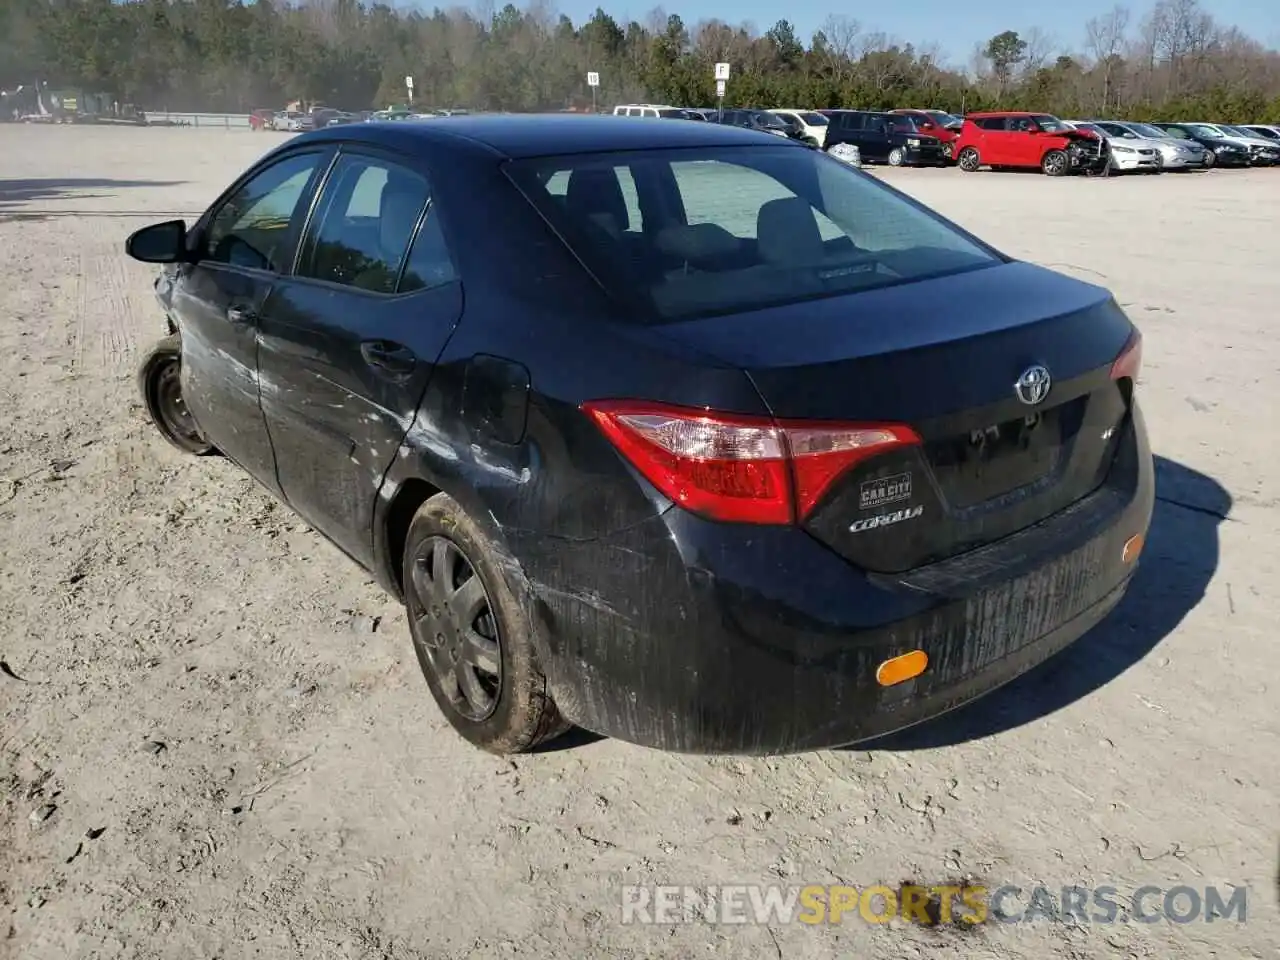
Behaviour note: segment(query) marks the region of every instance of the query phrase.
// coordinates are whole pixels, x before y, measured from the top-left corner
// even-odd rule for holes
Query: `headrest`
[[[764,262],[776,264],[817,264],[823,259],[825,250],[813,208],[801,197],[774,199],[762,205],[757,215],[757,239],[759,256]]]

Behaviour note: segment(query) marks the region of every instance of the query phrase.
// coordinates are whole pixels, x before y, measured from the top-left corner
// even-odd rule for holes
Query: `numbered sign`
[[[587,72],[587,82],[588,86],[594,88],[599,86],[599,72]]]
[[[727,81],[730,77],[730,64],[726,62],[717,62],[714,67],[714,78],[718,81]]]
[[[725,96],[726,88],[726,80],[716,80],[716,94],[717,98],[722,98]]]

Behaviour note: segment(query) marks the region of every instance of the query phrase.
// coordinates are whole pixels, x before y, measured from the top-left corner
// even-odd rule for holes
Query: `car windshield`
[[[1212,138],[1217,138],[1222,135],[1212,128],[1201,124],[1185,124],[1186,129],[1195,135]]]
[[[1106,131],[1094,124],[1086,122],[1073,122],[1074,129],[1091,132],[1104,137],[1108,136]]]
[[[935,122],[944,127],[954,127],[962,125],[963,121],[961,118],[942,111],[925,111]]]
[[[1264,127],[1252,127],[1244,129],[1250,130],[1254,135],[1274,140],[1280,139],[1280,134],[1274,130]]]
[[[1064,122],[1050,115],[1034,115],[1032,118],[1043,131],[1053,133],[1063,132],[1070,129]]]
[[[1222,125],[1220,128],[1230,135],[1248,138],[1255,138],[1257,134],[1239,127]]]
[[[786,129],[788,125],[781,117],[767,112],[759,112],[753,114],[760,126],[775,129]]]
[[[1140,136],[1156,139],[1165,138],[1172,138],[1168,132],[1146,124],[1136,123],[1126,125],[1128,129],[1132,130]]]
[[[813,126],[824,126],[829,124],[829,120],[820,114],[812,112],[803,112],[798,115],[804,123]]]
[[[784,146],[710,147],[524,159],[505,165],[509,176],[608,292],[644,322],[659,322],[743,311],[853,293],[998,264],[1003,259],[924,208],[851,167],[820,152]]]

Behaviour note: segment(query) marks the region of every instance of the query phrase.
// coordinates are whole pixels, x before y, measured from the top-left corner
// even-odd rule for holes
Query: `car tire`
[[[1043,157],[1041,163],[1041,170],[1046,176],[1057,177],[1065,176],[1070,171],[1070,162],[1066,153],[1061,150],[1049,150]]]
[[[905,161],[905,154],[902,148],[894,148],[888,153],[887,161],[890,166],[899,167],[904,165]]]
[[[406,539],[403,567],[404,596],[415,652],[429,689],[451,726],[474,746],[498,755],[523,753],[569,729],[551,697],[534,643],[531,621],[503,571],[513,565],[500,549],[448,494],[437,494],[423,503],[412,520]]]
[[[164,439],[181,451],[198,456],[209,455],[217,451],[203,436],[182,399],[180,379],[181,365],[181,335],[173,334],[155,343],[144,356],[138,368],[137,383],[148,417]]]
[[[957,156],[956,161],[961,170],[968,172],[977,172],[981,166],[981,158],[976,148],[970,147],[965,147]]]
[[[1207,150],[1205,154],[1204,163],[1204,169],[1210,169],[1214,167],[1216,163],[1216,155],[1211,151]]]

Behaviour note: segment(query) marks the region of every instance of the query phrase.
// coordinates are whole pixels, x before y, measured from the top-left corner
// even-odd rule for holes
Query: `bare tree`
[[[838,81],[843,82],[849,74],[849,63],[854,57],[854,51],[861,34],[861,26],[857,20],[842,15],[831,15],[826,18],[819,30],[824,40],[825,64]]]
[[[1102,73],[1101,113],[1106,114],[1110,104],[1113,76],[1119,56],[1124,48],[1130,17],[1128,8],[1117,5],[1105,15],[1088,20],[1085,31],[1087,49]]]
[[[1043,68],[1060,45],[1054,37],[1037,27],[1033,27],[1020,35],[1025,44],[1021,66],[1021,73],[1024,77],[1033,75],[1039,69]]]

